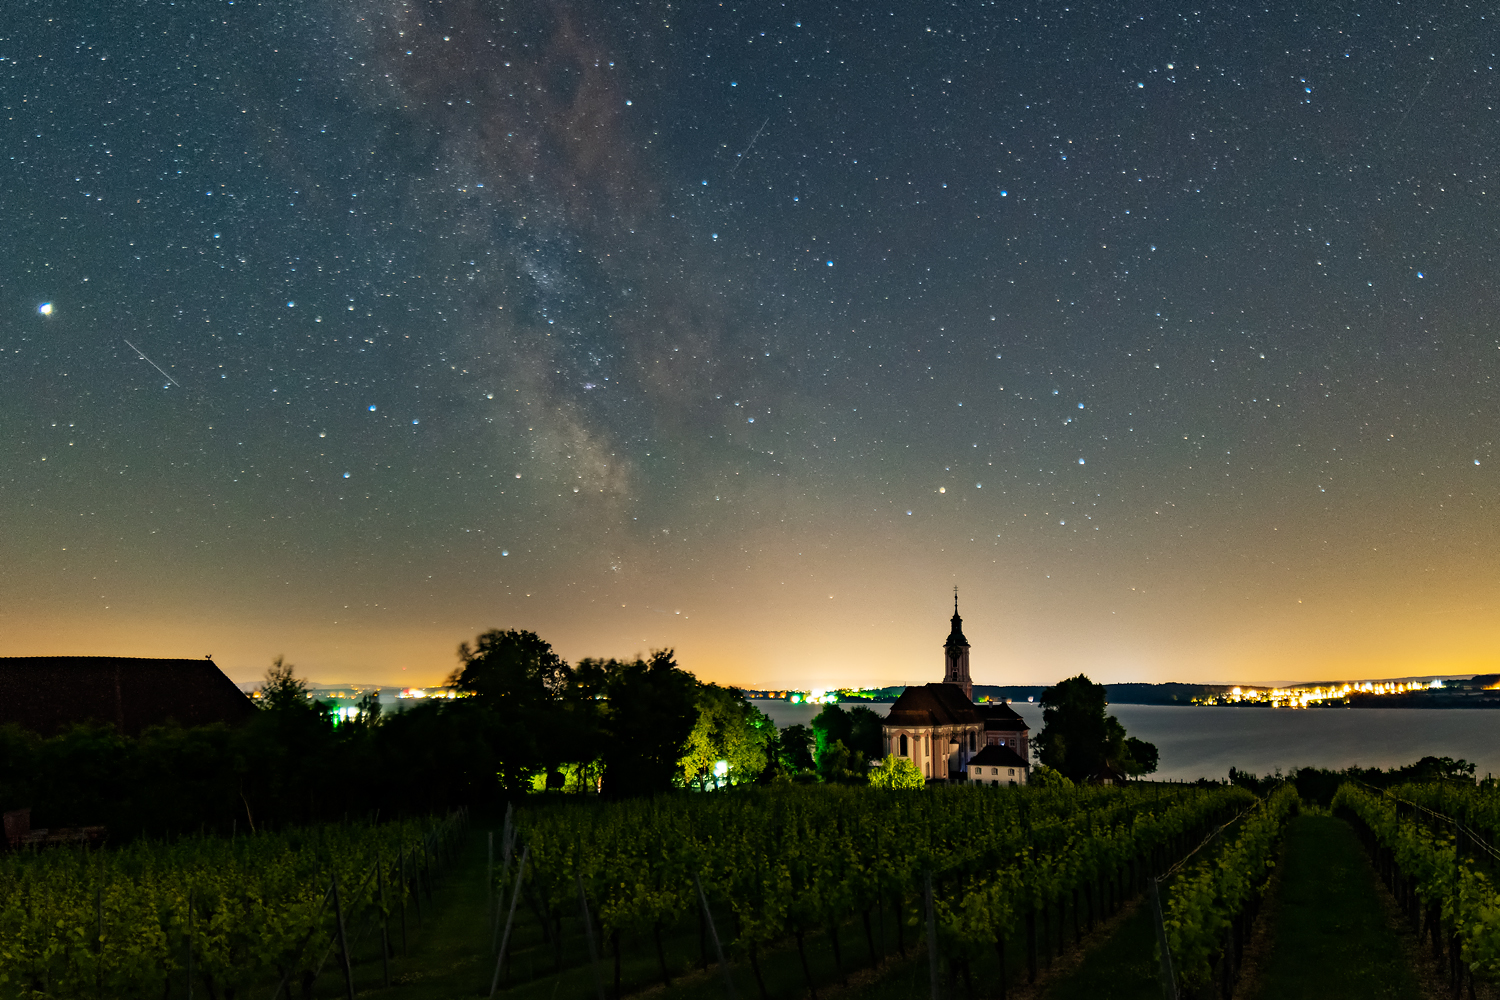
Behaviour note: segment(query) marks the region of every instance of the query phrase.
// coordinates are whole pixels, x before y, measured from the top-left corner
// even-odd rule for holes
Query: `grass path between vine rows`
[[[1393,922],[1374,873],[1350,826],[1328,815],[1303,815],[1291,820],[1280,862],[1281,866],[1247,954],[1246,974],[1235,994],[1253,1000],[1379,1000],[1386,997],[1418,1000],[1425,996],[1412,967],[1411,948]],[[1047,990],[1046,1000],[1159,1000],[1163,996],[1150,908],[1139,906],[1108,940],[1086,956],[1078,968]]]
[[[1411,961],[1411,950],[1392,920],[1380,884],[1351,826],[1329,815],[1304,815],[1292,819],[1287,832],[1279,889],[1263,913],[1268,950],[1250,987],[1255,1000],[1380,1000],[1384,998],[1421,998],[1424,994]]]

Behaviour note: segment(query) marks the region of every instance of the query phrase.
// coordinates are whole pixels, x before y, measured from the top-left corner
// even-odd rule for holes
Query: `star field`
[[[464,0],[285,6],[222,2],[52,8],[0,29],[0,427],[0,653],[214,654],[234,677],[255,678],[278,652],[319,678],[428,683],[448,673],[455,644],[488,627],[534,628],[571,659],[671,646],[700,677],[744,684],[818,686],[931,679],[952,585],[960,586],[978,683],[1044,682],[1081,669],[1102,681],[1324,679],[1494,670],[1500,613],[1497,423],[1497,37],[1489,11],[1432,5],[1337,11],[1202,6],[501,4]]]

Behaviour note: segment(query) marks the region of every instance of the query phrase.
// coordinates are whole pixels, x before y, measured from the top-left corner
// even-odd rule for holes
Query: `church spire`
[[[972,699],[972,687],[969,671],[969,644],[962,632],[962,621],[958,609],[957,587],[954,587],[954,613],[951,620],[951,630],[944,645],[945,653],[945,671],[944,682],[960,685],[966,696]]]

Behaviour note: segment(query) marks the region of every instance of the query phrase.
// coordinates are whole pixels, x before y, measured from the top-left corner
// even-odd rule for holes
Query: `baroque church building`
[[[996,786],[1025,785],[1029,769],[1029,726],[1006,702],[974,704],[969,668],[969,645],[963,634],[956,594],[950,633],[944,644],[945,669],[943,682],[907,687],[892,707],[883,724],[884,752],[908,758],[929,781],[967,781]]]

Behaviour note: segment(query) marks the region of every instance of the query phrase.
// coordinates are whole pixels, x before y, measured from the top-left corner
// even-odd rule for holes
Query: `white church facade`
[[[973,703],[969,665],[970,646],[964,636],[956,598],[950,633],[944,644],[945,668],[943,682],[908,687],[893,705],[883,724],[884,752],[910,759],[928,781],[963,781],[1002,786],[1027,784],[1029,768],[1029,726],[1007,703]]]

